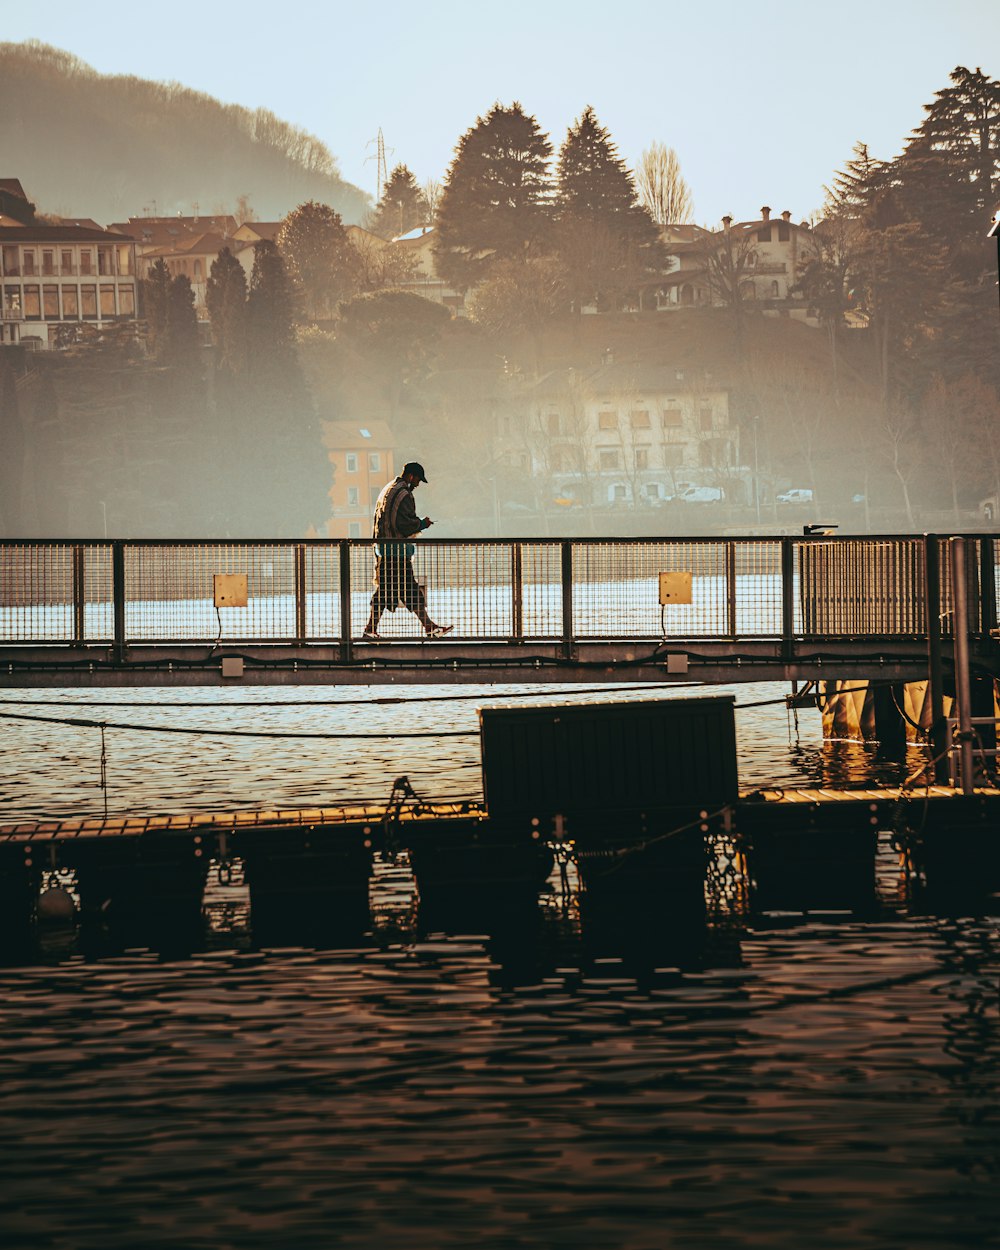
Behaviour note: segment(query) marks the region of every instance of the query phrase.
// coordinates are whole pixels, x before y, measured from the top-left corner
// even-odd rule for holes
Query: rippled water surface
[[[886,844],[879,855],[880,908],[870,913],[710,915],[709,924],[672,930],[656,901],[595,911],[569,880],[517,915],[422,914],[406,865],[378,864],[368,924],[319,948],[255,943],[244,888],[214,884],[206,898],[211,925],[203,949],[172,960],[138,948],[95,958],[68,931],[46,930],[32,962],[0,969],[0,1219],[4,1248],[161,1247],[165,1250],[354,1247],[774,1248],[976,1247],[998,1245],[1000,1162],[1000,932],[995,895],[934,910],[908,902]],[[383,797],[400,772],[427,794],[479,794],[477,739],[310,741],[172,738],[107,731],[109,811],[271,806]],[[142,708],[141,701],[212,700],[208,691],[113,694],[120,706],[81,713],[122,722],[391,732],[395,727],[476,729],[475,701],[329,706],[328,692],[243,692],[266,708]],[[100,812],[98,730],[5,724],[0,818]],[[819,742],[818,714],[771,706],[737,713],[742,785],[900,781],[907,764]],[[744,704],[781,696],[774,686],[743,686],[735,693]],[[281,707],[289,697],[323,706]]]
[[[1,698],[25,700],[0,709],[37,716],[74,717],[116,724],[289,733],[387,735],[383,737],[289,739],[157,734],[110,727],[105,734],[108,811],[115,814],[229,808],[314,806],[361,798],[386,799],[394,777],[405,773],[420,794],[432,797],[482,797],[477,707],[515,700],[519,703],[650,698],[649,691],[609,687],[606,693],[575,694],[571,687],[464,687],[339,688],[229,689],[7,692]],[[879,758],[874,747],[847,742],[822,745],[819,713],[815,708],[788,712],[782,699],[788,688],[772,683],[748,683],[740,686],[701,688],[701,693],[733,693],[736,699],[741,786],[899,784],[921,756],[912,753],[909,762]],[[4,758],[0,784],[0,822],[22,817],[66,817],[102,813],[100,730],[35,722],[0,721]],[[397,731],[465,731],[466,737],[392,738]],[[674,688],[667,695],[696,696],[700,689]]]

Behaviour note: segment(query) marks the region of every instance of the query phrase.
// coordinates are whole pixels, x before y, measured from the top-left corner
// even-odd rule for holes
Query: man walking
[[[373,524],[376,554],[374,590],[369,618],[364,630],[364,638],[378,638],[378,625],[383,611],[395,611],[400,604],[416,614],[428,637],[440,637],[450,632],[454,626],[441,626],[434,623],[428,615],[423,587],[416,582],[412,568],[413,544],[406,541],[434,523],[429,517],[417,518],[413,494],[419,484],[427,481],[422,465],[416,462],[407,462],[399,476],[382,489],[375,506]]]

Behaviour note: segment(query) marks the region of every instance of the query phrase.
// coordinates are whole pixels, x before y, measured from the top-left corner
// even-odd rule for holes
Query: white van
[[[718,487],[689,485],[680,492],[677,498],[683,502],[694,503],[706,503],[721,502],[724,498],[724,490]]]

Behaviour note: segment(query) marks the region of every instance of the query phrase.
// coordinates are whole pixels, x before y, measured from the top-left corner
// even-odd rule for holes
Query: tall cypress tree
[[[224,248],[212,264],[206,287],[206,303],[209,315],[215,352],[215,366],[217,381],[222,375],[231,380],[244,375],[247,363],[247,281],[243,267],[228,248]]]
[[[434,250],[438,273],[456,289],[466,290],[487,275],[492,266],[500,261],[528,258],[544,250],[549,238],[551,218],[549,164],[553,148],[534,117],[527,115],[517,101],[506,109],[498,103],[461,138],[447,175],[437,216]]]
[[[569,130],[559,155],[556,205],[558,216],[558,248],[566,263],[577,305],[595,300],[606,305],[656,271],[661,259],[658,232],[647,210],[640,205],[633,177],[620,157],[607,129],[600,125],[592,107],[587,107],[576,124]]]
[[[282,257],[271,241],[256,244],[247,305],[248,333],[248,392],[240,451],[243,471],[236,483],[237,497],[233,502],[231,531],[242,535],[296,537],[315,524],[318,529],[329,512],[326,496],[331,480],[328,459],[321,441],[319,426],[298,360],[293,321],[293,300]]]
[[[170,290],[171,276],[165,261],[161,258],[155,262],[141,286],[143,313],[147,325],[148,347],[155,355],[159,352],[162,338],[166,331],[170,298]]]

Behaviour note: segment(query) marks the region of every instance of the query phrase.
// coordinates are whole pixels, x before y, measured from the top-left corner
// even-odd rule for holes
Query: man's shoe
[[[372,631],[365,629],[362,634],[362,639],[370,641],[376,641],[380,640],[380,636],[376,631]]]
[[[450,633],[454,629],[453,625],[442,626],[436,625],[426,631],[426,636],[430,638],[440,638]]]

